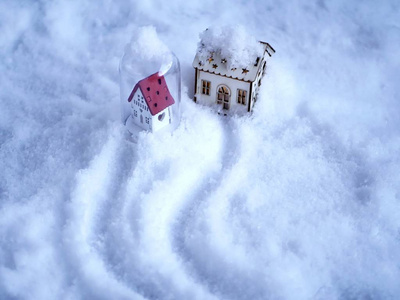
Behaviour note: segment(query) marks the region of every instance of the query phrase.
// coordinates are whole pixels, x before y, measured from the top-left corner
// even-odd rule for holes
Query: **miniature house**
[[[229,57],[223,57],[220,51],[210,52],[208,57],[202,57],[198,51],[193,62],[193,66],[195,69],[195,84],[194,101],[200,103],[216,107],[219,112],[226,114],[230,111],[240,113],[251,112],[255,103],[262,78],[266,71],[267,65],[267,60],[276,51],[267,43],[263,42],[259,42],[263,48],[263,53],[254,56],[253,63],[238,67],[232,66],[229,62]]]
[[[131,121],[142,129],[154,132],[159,130],[171,123],[172,112],[171,111],[170,106],[174,104],[174,100],[169,91],[164,76],[160,76],[158,72],[141,80],[135,85],[128,99],[131,105],[130,123]]]

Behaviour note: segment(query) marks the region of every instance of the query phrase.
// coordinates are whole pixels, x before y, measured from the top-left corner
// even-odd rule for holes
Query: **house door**
[[[144,116],[140,115],[140,122],[143,123],[143,117]]]
[[[217,93],[217,102],[218,104],[222,104],[223,108],[224,109],[228,110],[230,106],[230,91],[228,87],[223,85],[219,87]]]

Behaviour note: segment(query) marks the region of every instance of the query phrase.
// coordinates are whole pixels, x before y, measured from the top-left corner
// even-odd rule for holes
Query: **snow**
[[[223,26],[215,26],[208,28],[200,34],[200,40],[197,51],[199,54],[200,61],[205,61],[215,53],[217,53],[219,57],[226,58],[227,69],[234,68],[245,68],[254,64],[257,58],[262,56],[263,52],[263,47],[255,37],[250,34],[243,25],[230,26],[227,25]]]
[[[395,1],[374,2],[310,1],[305,4],[294,1],[199,2],[179,1],[83,1],[4,1],[0,3],[0,198],[0,299],[396,299],[400,297],[400,155],[400,81],[398,49],[400,45],[400,5]],[[231,26],[238,23],[260,40],[268,42],[277,50],[270,62],[253,115],[245,117],[222,117],[192,102],[194,74],[192,66],[200,31],[224,24]],[[141,133],[136,144],[130,141],[120,121],[118,64],[132,35],[149,25],[156,29],[160,40],[180,58],[183,84],[181,123],[172,136]]]
[[[168,47],[161,41],[157,34],[155,26],[142,26],[136,31],[131,39],[131,42],[126,46],[128,47],[127,51],[131,51],[131,55],[137,56],[145,60],[157,59],[168,53],[169,51]]]

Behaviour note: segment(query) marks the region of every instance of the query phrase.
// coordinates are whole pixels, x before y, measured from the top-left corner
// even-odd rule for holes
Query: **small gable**
[[[169,91],[165,78],[157,73],[155,73],[146,78],[143,79],[136,84],[128,100],[130,103],[137,89],[140,89],[148,106],[150,111],[153,116],[157,114],[165,109],[175,103],[173,98]]]

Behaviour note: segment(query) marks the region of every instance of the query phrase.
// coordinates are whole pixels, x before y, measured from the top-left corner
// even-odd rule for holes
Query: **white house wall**
[[[165,109],[152,117],[152,127],[154,132],[159,130],[171,123],[171,111],[169,107]],[[160,122],[159,117],[163,114],[165,114],[162,120]]]
[[[230,90],[231,95],[230,102],[230,111],[239,112],[243,112],[243,113],[248,111],[248,105],[250,89],[250,83],[210,73],[199,70],[197,70],[198,74],[197,78],[196,97],[196,101],[201,104],[206,105],[212,106],[216,105],[217,95],[217,90],[220,85],[226,85]],[[237,103],[237,90],[239,89],[247,91],[247,97],[245,105]],[[210,91],[210,95],[202,94],[202,80],[205,80],[211,82]],[[222,105],[220,105],[221,109],[222,111]]]
[[[256,101],[260,86],[259,83],[261,79],[261,83],[263,82],[263,78],[265,74],[267,66],[266,67],[264,71],[262,67],[265,61],[266,63],[266,61],[264,58],[260,63],[260,67],[256,76],[256,78],[253,84],[252,93],[252,98],[250,110],[252,110],[254,105]]]
[[[258,92],[258,86],[257,82],[252,83],[253,87],[252,88],[251,100],[250,107],[250,111],[252,111],[254,104],[255,103]]]
[[[152,130],[152,124],[151,119],[152,121],[152,116],[149,110],[141,92],[138,88],[131,101],[131,108],[132,106],[131,116],[134,123],[138,126],[146,130]],[[139,105],[136,105],[135,100],[139,102]]]

